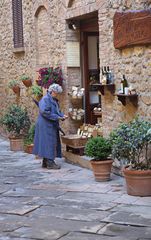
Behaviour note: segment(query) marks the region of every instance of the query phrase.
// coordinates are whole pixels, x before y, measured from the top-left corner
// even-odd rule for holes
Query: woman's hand
[[[59,119],[63,121],[68,118],[67,114],[66,116],[65,114],[64,116]]]

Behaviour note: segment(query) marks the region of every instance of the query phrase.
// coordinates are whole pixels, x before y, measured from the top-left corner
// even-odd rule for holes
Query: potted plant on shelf
[[[34,95],[34,99],[38,101],[42,98],[43,94],[42,88],[40,86],[34,85],[31,87],[31,94]]]
[[[127,189],[127,194],[135,196],[151,196],[151,148],[150,150],[151,144],[151,122],[142,119],[137,117],[129,123],[124,123],[122,124],[110,134],[110,140],[112,144],[112,153],[113,157],[118,159],[122,164],[124,161],[123,173],[125,177],[126,181]]]
[[[19,81],[15,80],[11,80],[8,84],[8,87],[13,90],[13,91],[16,95],[20,96],[20,90]]]
[[[31,87],[32,85],[32,81],[30,77],[26,75],[22,75],[20,78],[20,79],[26,87]]]
[[[30,120],[27,111],[23,108],[15,104],[14,104],[10,106],[6,112],[2,117],[0,120],[1,125],[5,126],[6,130],[9,134],[10,144],[10,149],[13,151],[22,151],[24,147],[23,138],[26,134],[30,126]]]
[[[25,152],[26,152],[30,154],[32,154],[32,152],[34,144],[33,145],[35,130],[35,124],[31,124],[31,125],[27,134],[24,140]]]
[[[49,67],[45,68],[42,68],[38,70],[39,76],[37,82],[38,85],[47,89],[48,89],[51,84],[56,83],[62,86],[64,78],[63,80],[63,76],[62,69],[61,67],[52,68],[54,67]]]
[[[109,139],[105,138],[101,136],[97,136],[99,137],[96,137],[89,139],[85,146],[85,154],[93,158],[94,159],[90,160],[93,171],[95,178],[96,181],[106,181],[110,179],[111,168],[112,166],[113,161],[110,157],[111,153],[111,145]]]

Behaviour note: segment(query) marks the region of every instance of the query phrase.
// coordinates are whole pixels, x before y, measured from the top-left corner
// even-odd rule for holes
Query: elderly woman
[[[36,124],[34,141],[34,145],[33,154],[37,155],[43,158],[42,167],[49,169],[60,169],[60,166],[56,164],[54,160],[56,156],[57,157],[61,157],[61,146],[59,134],[59,119],[64,120],[68,117],[67,116],[63,114],[60,110],[57,98],[56,98],[58,94],[62,93],[62,88],[60,85],[56,84],[52,84],[49,88],[46,95],[40,100],[39,105],[39,115]]]

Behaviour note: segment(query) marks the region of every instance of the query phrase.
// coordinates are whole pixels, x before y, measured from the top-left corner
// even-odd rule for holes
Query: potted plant
[[[38,102],[40,100],[43,95],[43,92],[41,87],[36,85],[33,85],[31,88],[31,92],[34,96],[34,97]]]
[[[22,75],[20,78],[20,79],[26,87],[31,87],[32,85],[32,81],[30,77],[26,75]]]
[[[0,120],[0,122],[4,127],[5,125],[6,130],[10,135],[9,134],[10,144],[10,148],[12,151],[16,151],[23,150],[24,145],[23,140],[24,135],[26,134],[30,126],[30,120],[27,111],[21,107],[15,104],[14,104],[10,106],[6,112],[2,117]]]
[[[113,161],[110,157],[111,151],[111,145],[109,140],[108,139],[101,136],[97,136],[99,137],[96,137],[89,139],[85,146],[85,154],[93,158],[94,159],[90,160],[92,168],[95,178],[96,181],[106,181],[110,179],[111,168]]]
[[[20,89],[19,82],[16,80],[12,80],[8,83],[8,87],[12,89],[14,93],[18,95],[19,97],[20,95]]]
[[[150,149],[151,145],[151,122],[145,120],[137,117],[129,123],[120,124],[118,128],[113,131],[110,135],[110,139],[112,144],[112,153],[113,157],[118,159],[120,162],[124,163],[123,173],[125,177],[127,186],[127,194],[135,196],[151,196],[151,153]]]
[[[33,146],[34,137],[35,131],[35,124],[31,124],[31,125],[27,134],[24,140],[25,149],[25,153],[26,152],[30,154],[32,154]]]
[[[54,67],[48,67],[46,68],[42,68],[38,70],[39,76],[37,82],[38,85],[47,89],[48,89],[51,84],[56,83],[62,86],[63,82],[63,77],[62,68],[60,67],[52,68]]]

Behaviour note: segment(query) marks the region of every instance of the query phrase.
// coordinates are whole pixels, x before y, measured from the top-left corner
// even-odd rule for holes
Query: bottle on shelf
[[[123,78],[121,80],[121,93],[124,94],[125,94],[125,88],[128,87],[128,83],[126,77],[125,79],[125,75],[123,75]]]
[[[112,84],[113,83],[112,74],[112,73],[108,65],[107,67],[106,75],[107,77],[107,84]]]
[[[125,79],[125,75],[123,75],[123,88],[124,92],[122,93],[127,94],[125,92],[125,88],[128,88],[128,83],[126,77]]]
[[[106,85],[107,83],[106,69],[106,67],[102,67],[102,76],[101,83],[102,85]]]

